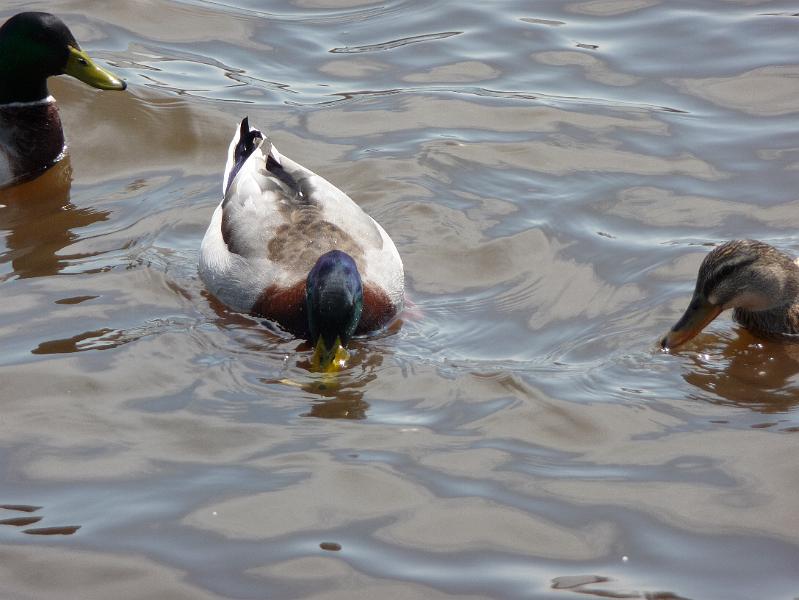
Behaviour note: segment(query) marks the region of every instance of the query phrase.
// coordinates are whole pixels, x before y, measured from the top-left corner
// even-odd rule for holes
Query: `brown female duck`
[[[73,35],[62,21],[51,14],[39,12],[24,12],[11,17],[0,28],[0,187],[35,177],[58,161],[64,153],[65,147],[63,131],[54,98],[48,94],[47,78],[55,75],[68,74],[94,87],[107,90],[123,90],[127,85],[115,76],[95,65],[85,52],[81,50]]]
[[[665,349],[673,348],[691,339],[724,310],[734,308],[733,318],[753,333],[765,338],[779,338],[799,334],[799,266],[794,259],[766,243],[752,240],[733,240],[718,246],[707,255],[700,266],[694,293],[690,303],[682,317],[661,340],[661,347]]]

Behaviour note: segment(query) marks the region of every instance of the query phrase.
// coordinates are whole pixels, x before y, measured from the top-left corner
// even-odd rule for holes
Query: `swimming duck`
[[[24,12],[11,17],[0,28],[0,187],[34,177],[57,162],[64,155],[65,143],[57,107],[54,98],[48,93],[47,78],[54,75],[68,74],[94,87],[107,90],[124,90],[127,84],[110,73],[98,67],[80,47],[65,24],[55,16],[41,12]]]
[[[382,227],[337,187],[296,162],[282,155],[262,132],[249,126],[248,119],[243,118],[230,144],[222,187],[223,197],[214,213],[202,243],[199,272],[209,291],[230,308],[274,321],[290,333],[308,340],[314,347],[313,365],[327,372],[338,370],[346,356],[344,348],[352,336],[377,330],[389,323],[403,307],[404,275],[402,262],[394,244]]]
[[[758,336],[776,338],[799,334],[799,265],[794,259],[766,243],[752,240],[735,240],[724,243],[712,250],[705,258],[700,267],[693,297],[683,316],[661,340],[661,348],[672,349],[691,339],[725,309],[734,308],[733,319]]]

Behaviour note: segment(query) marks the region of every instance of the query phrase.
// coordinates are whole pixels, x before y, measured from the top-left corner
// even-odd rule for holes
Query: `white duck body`
[[[321,255],[335,249],[346,252],[354,259],[363,282],[364,294],[364,310],[357,333],[363,333],[383,326],[401,310],[404,297],[404,274],[402,262],[393,242],[381,226],[333,184],[292,160],[280,155],[268,139],[244,119],[230,145],[223,186],[223,198],[213,215],[202,242],[199,268],[200,276],[211,293],[230,308],[268,318],[277,322],[296,335],[304,336],[304,288],[307,275]]]

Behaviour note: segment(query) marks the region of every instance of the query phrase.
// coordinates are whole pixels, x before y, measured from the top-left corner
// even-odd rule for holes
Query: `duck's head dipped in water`
[[[342,353],[356,330],[360,320],[364,301],[362,281],[355,262],[351,256],[339,250],[333,250],[321,255],[307,276],[306,283],[306,308],[308,324],[308,340],[314,347],[313,364],[324,370],[342,360],[347,355]]]
[[[672,349],[690,340],[722,312],[727,309],[734,309],[733,318],[752,332],[763,337],[796,339],[794,335],[799,334],[799,265],[789,256],[768,244],[752,240],[733,240],[714,248],[705,258],[700,267],[694,292],[688,307],[681,318],[662,339],[660,344],[663,349]]]
[[[345,347],[353,336],[377,330],[389,323],[402,308],[404,296],[404,276],[402,262],[395,246],[381,226],[339,189],[326,180],[278,152],[266,135],[251,126],[246,118],[240,124],[230,145],[223,183],[223,198],[216,210],[203,240],[200,261],[200,274],[209,290],[224,303],[233,309],[268,318],[296,336],[307,339],[314,347],[313,367],[323,371],[338,370],[346,356]]]

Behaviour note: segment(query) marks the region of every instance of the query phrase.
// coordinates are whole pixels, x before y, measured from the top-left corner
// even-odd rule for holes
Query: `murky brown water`
[[[61,14],[86,49],[129,80],[126,93],[101,93],[66,78],[52,81],[70,144],[70,159],[35,182],[1,193],[0,434],[0,596],[8,598],[249,598],[291,599],[584,598],[794,599],[799,595],[799,349],[753,339],[724,316],[683,350],[670,356],[654,350],[657,339],[682,313],[707,245],[729,238],[756,237],[799,255],[799,66],[797,5],[787,2],[615,0],[466,3],[413,0],[300,0],[265,3],[254,1],[6,2],[0,20],[30,6]],[[345,188],[393,237],[405,261],[412,310],[399,328],[357,344],[357,359],[336,390],[320,390],[296,341],[279,337],[256,320],[228,312],[205,294],[196,272],[199,243],[218,199],[227,143],[241,115],[271,132],[280,150]]]

